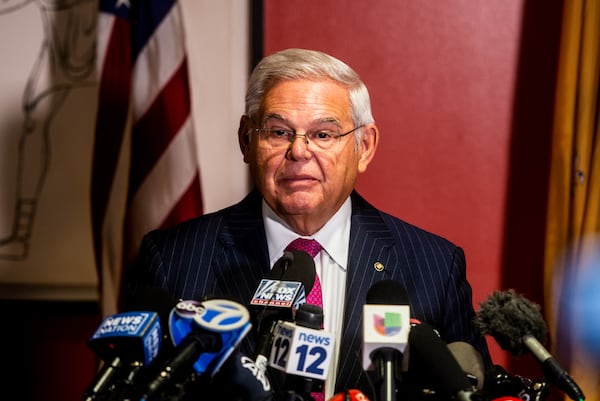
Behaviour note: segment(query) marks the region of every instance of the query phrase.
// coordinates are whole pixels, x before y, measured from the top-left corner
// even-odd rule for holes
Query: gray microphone
[[[480,391],[484,387],[485,369],[482,356],[471,344],[461,341],[457,341],[448,344],[448,348],[473,385]]]
[[[511,289],[506,291],[497,291],[481,304],[480,310],[476,315],[475,323],[483,334],[491,334],[503,350],[509,351],[512,355],[520,355],[529,351],[541,363],[545,378],[564,392],[573,400],[578,401],[582,400],[586,397],[573,379],[559,364],[557,360],[541,345],[546,341],[547,329],[546,324],[540,312],[540,306],[526,299]]]

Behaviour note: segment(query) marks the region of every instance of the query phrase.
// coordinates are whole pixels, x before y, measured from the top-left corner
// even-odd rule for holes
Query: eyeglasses
[[[268,145],[271,150],[282,150],[288,147],[290,143],[293,143],[296,137],[303,137],[307,145],[310,143],[315,145],[319,150],[330,150],[335,149],[336,145],[340,142],[341,138],[350,134],[363,127],[362,125],[344,133],[340,133],[336,131],[325,129],[321,129],[307,132],[304,135],[298,134],[293,130],[275,127],[253,129],[259,134],[259,137],[263,144]]]

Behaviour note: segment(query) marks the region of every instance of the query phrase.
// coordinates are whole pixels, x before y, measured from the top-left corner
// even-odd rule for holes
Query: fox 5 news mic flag
[[[267,306],[284,308],[288,308],[293,310],[297,309],[299,305],[305,303],[306,299],[304,286],[300,282],[288,281],[283,281],[267,279],[262,279],[253,297],[250,302],[250,306]]]
[[[92,171],[91,196],[92,222],[96,263],[100,279],[103,314],[110,314],[116,311],[122,272],[134,259],[142,236],[152,229],[169,226],[201,214],[203,210],[188,81],[187,59],[183,37],[182,20],[177,2],[172,0],[120,1],[100,0],[99,7],[97,61],[100,78],[99,98]]]

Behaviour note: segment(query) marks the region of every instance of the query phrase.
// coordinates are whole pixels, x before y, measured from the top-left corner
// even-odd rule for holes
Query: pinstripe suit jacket
[[[373,283],[382,279],[395,279],[404,285],[409,297],[412,316],[437,328],[445,342],[465,341],[475,346],[489,366],[489,354],[484,339],[472,326],[473,312],[471,286],[466,282],[464,253],[461,248],[438,236],[425,231],[378,210],[365,201],[358,193],[353,192],[351,226],[341,351],[336,386],[337,391],[352,388],[360,388],[370,399],[374,399],[368,378],[362,370],[360,353],[362,308],[367,292]],[[126,279],[126,294],[134,297],[142,286],[165,287],[173,296],[183,299],[198,299],[206,295],[234,298],[245,304],[250,300],[260,280],[269,274],[268,252],[261,211],[261,196],[255,189],[239,203],[222,210],[185,222],[172,229],[151,232],[144,237],[140,250],[139,260]],[[253,345],[251,338],[240,346],[242,352],[251,356]],[[376,261],[384,266],[382,272],[374,269]]]

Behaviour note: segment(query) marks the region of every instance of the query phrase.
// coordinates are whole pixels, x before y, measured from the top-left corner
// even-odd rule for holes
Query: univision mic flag
[[[180,11],[176,0],[101,0],[98,27],[98,70],[100,74],[99,102],[96,129],[91,187],[92,219],[96,263],[100,279],[103,313],[108,314],[116,311],[122,272],[135,258],[142,236],[152,229],[170,226],[201,214],[203,210],[194,129],[192,122],[187,63]]]
[[[404,305],[364,304],[363,309],[363,367],[366,371],[371,368],[371,352],[379,348],[388,347],[396,349],[400,352],[404,352],[408,341],[408,336],[410,329],[410,306]]]

